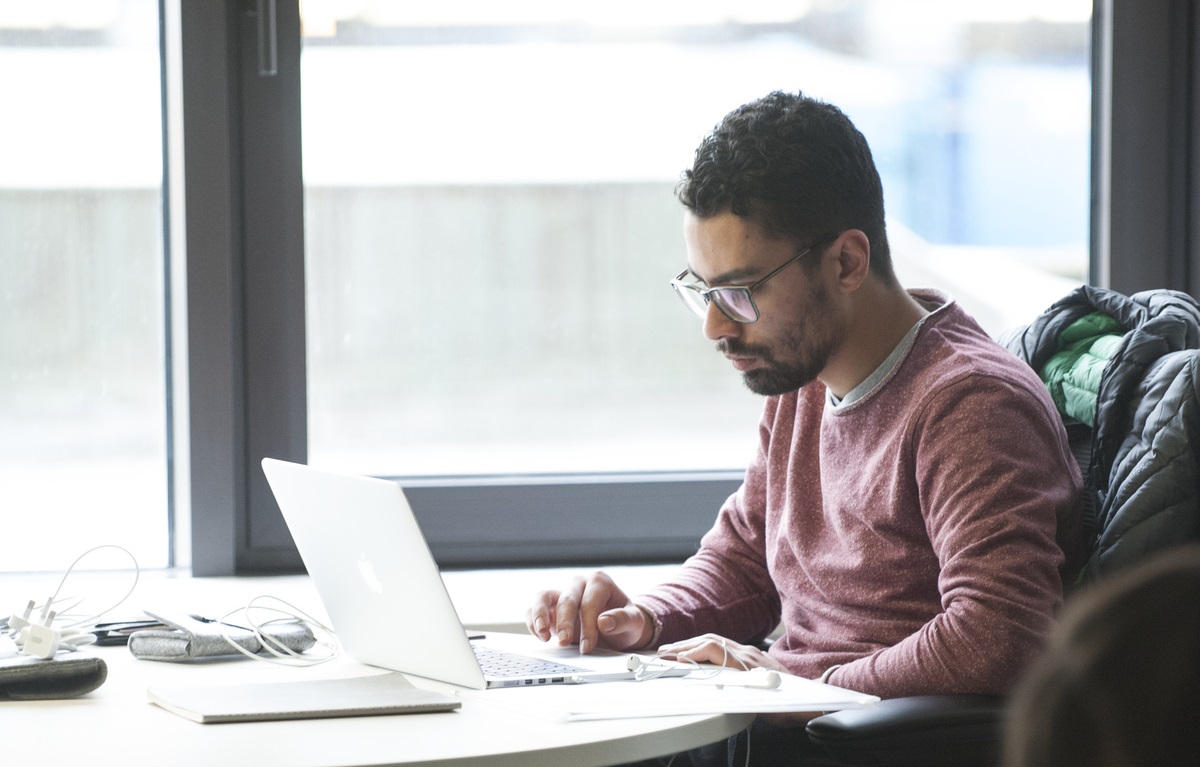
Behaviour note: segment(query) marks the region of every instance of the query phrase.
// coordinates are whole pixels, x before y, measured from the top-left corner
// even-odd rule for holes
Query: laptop
[[[359,662],[475,689],[574,683],[633,677],[633,672],[606,672],[502,651],[469,639],[445,587],[444,582],[401,486],[393,481],[317,470],[300,464],[265,458],[261,464],[287,525],[343,649]]]

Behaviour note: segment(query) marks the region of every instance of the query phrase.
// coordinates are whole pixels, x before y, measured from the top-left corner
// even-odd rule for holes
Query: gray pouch
[[[19,653],[12,641],[0,642],[0,700],[21,701],[60,699],[77,697],[90,692],[101,686],[107,677],[107,666],[101,658],[64,653],[58,657],[48,660]]]
[[[258,636],[253,630],[204,618],[200,616],[146,611],[147,615],[173,628],[169,630],[148,629],[136,632],[130,636],[128,647],[132,654],[139,659],[174,662],[228,656],[243,657],[242,653],[230,645],[230,640],[250,653],[269,656],[271,651],[264,647]],[[316,640],[310,628],[300,621],[271,622],[260,630],[276,652],[281,645],[296,653],[301,653],[313,646]]]

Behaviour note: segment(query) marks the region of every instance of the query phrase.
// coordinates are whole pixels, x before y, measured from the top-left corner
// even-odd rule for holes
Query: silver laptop
[[[472,688],[572,683],[614,678],[615,674],[499,651],[469,640],[442,580],[441,575],[400,485],[392,481],[316,470],[306,466],[267,458],[261,464],[296,545],[345,652],[363,663]]]

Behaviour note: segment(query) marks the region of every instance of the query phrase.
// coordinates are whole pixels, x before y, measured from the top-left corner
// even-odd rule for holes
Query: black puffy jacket
[[[1165,290],[1147,291],[1130,296],[1084,285],[1061,299],[1029,325],[1006,335],[1002,343],[1039,372],[1060,348],[1061,331],[1085,315],[1100,311],[1117,320],[1126,331],[1104,367],[1096,394],[1095,429],[1077,426],[1071,431],[1085,473],[1085,533],[1089,546],[1081,577],[1088,580],[1144,559],[1148,554],[1171,545],[1200,539],[1200,306],[1187,294]]]

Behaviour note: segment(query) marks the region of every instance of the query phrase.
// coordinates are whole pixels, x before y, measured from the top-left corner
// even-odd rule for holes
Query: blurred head
[[[676,191],[680,200],[694,215],[705,219],[727,211],[758,223],[767,237],[791,240],[797,247],[821,237],[834,236],[850,228],[864,231],[870,243],[870,270],[890,286],[895,284],[885,227],[882,185],[866,140],[839,108],[800,94],[776,92],[731,111],[698,146],[693,167],[686,171]]]
[[[1167,553],[1076,596],[1064,611],[1060,625],[1043,657],[1017,689],[1011,704],[1005,742],[1006,767],[1069,767],[1076,765],[1111,767],[1138,765],[1166,767],[1200,764],[1200,715],[1196,697],[1200,689],[1200,547],[1188,547]]]

